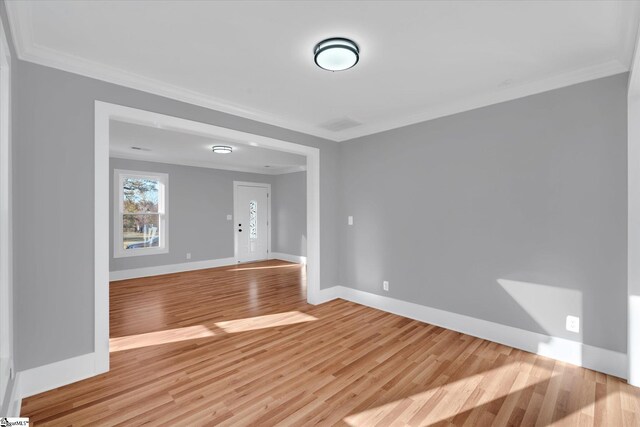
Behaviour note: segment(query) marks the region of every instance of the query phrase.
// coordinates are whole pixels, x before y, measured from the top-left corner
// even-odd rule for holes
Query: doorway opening
[[[319,227],[320,209],[319,186],[320,180],[319,157],[319,149],[312,147],[171,116],[104,102],[96,101],[95,108],[95,301],[95,374],[109,371],[109,251],[110,231],[109,204],[110,200],[109,183],[111,179],[109,160],[110,128],[112,122],[121,122],[227,141],[232,141],[240,146],[268,149],[304,157],[306,173],[306,264],[307,302],[314,304],[320,302],[320,232]],[[237,222],[235,212],[233,216],[233,225],[240,224],[250,228],[242,228],[242,233],[251,233],[251,211],[247,208],[246,222]],[[266,246],[268,251],[270,241],[267,227],[262,232],[257,221],[261,218],[256,214],[255,234],[267,232]],[[262,204],[270,204],[255,197],[248,202],[255,201],[257,210],[261,211]],[[262,243],[256,241],[253,248],[258,254]],[[169,188],[170,198],[175,195]],[[171,221],[175,219],[173,211]],[[247,246],[251,250],[250,241]]]

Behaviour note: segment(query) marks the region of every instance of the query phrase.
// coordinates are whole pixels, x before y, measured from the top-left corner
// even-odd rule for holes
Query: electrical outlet
[[[353,216],[348,216],[348,225],[353,225]]]
[[[389,282],[387,281],[383,281],[383,290],[385,291],[389,291]]]
[[[566,330],[571,332],[578,333],[579,333],[580,327],[580,321],[579,317],[575,316],[568,315],[566,318]]]
[[[186,259],[191,259],[191,253],[186,253]]]

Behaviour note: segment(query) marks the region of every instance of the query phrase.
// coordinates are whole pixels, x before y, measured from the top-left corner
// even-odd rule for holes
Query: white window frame
[[[114,169],[114,258],[162,254],[169,252],[168,219],[169,219],[168,204],[168,174],[163,173]],[[131,249],[124,249],[123,244],[123,223],[124,207],[123,184],[124,180],[130,178],[138,178],[156,180],[161,183],[158,198],[159,222],[159,235],[160,239],[158,247],[139,248]]]

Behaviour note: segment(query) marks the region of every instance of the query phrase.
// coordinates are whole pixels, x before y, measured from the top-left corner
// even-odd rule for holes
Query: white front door
[[[236,258],[238,262],[248,262],[268,259],[269,237],[269,194],[270,188],[269,184],[235,183],[234,188],[234,219]]]

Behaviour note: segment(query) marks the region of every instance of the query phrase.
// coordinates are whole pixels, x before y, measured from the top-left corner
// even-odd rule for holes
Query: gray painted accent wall
[[[169,252],[165,254],[149,255],[119,258],[113,258],[114,208],[113,177],[110,181],[110,224],[111,228],[110,251],[110,271],[115,271],[234,257],[234,220],[228,221],[225,216],[233,213],[233,181],[242,181],[272,184],[272,192],[275,191],[273,184],[275,176],[151,162],[110,158],[110,169],[112,178],[114,169],[167,173],[169,177],[168,192],[168,214]],[[191,253],[191,259],[186,259],[186,252]]]
[[[307,232],[306,211],[306,171],[273,176],[272,223],[273,251],[298,256],[306,256],[306,236]]]
[[[216,125],[319,148],[320,152],[321,244],[321,288],[337,285],[337,204],[335,190],[338,185],[337,143],[319,138],[238,117],[23,61],[15,61],[13,72],[13,178],[15,318],[15,361],[17,370],[23,370],[93,352],[94,338],[93,204],[94,200],[94,101],[99,100]],[[6,26],[6,17],[2,6],[2,18]]]
[[[507,325],[622,352],[626,352],[627,284],[626,258],[627,230],[627,74],[621,74],[346,142],[340,146],[341,176],[339,191],[341,200],[340,230],[340,280],[342,285]],[[565,315],[580,315],[582,335],[565,331]],[[390,280],[390,292],[382,292],[382,280]],[[347,215],[354,215],[354,226],[347,226]]]

